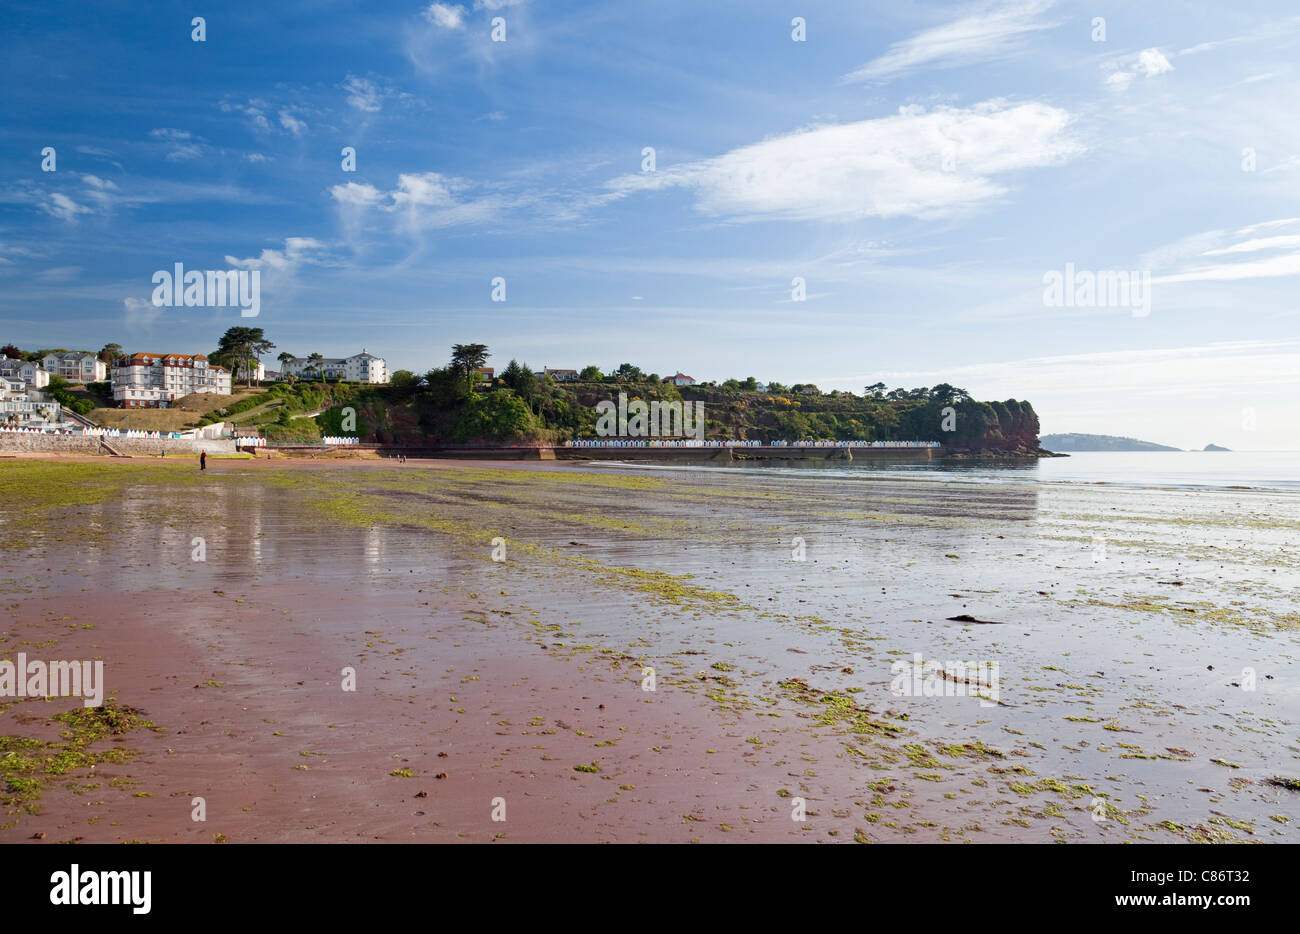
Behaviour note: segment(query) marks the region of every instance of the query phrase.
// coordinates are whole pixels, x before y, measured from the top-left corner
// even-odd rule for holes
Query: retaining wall
[[[36,453],[97,454],[110,455],[101,445],[99,438],[93,436],[0,432],[0,453]],[[203,450],[211,454],[235,452],[234,441],[221,440],[107,438],[107,442],[123,454],[141,456],[156,455],[165,450],[169,454],[197,454]]]

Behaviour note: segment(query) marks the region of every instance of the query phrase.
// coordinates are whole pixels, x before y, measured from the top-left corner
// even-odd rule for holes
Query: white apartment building
[[[95,354],[86,352],[48,353],[42,360],[44,367],[51,375],[58,376],[73,382],[98,382],[107,379],[108,366]]]
[[[137,353],[116,358],[112,368],[112,390],[114,401],[119,407],[131,408],[148,407],[166,407],[177,398],[196,393],[230,394],[232,387],[231,373],[223,367],[210,364],[205,355]]]
[[[0,427],[21,428],[52,428],[61,426],[64,419],[61,405],[41,392],[30,388],[21,381],[0,377]]]
[[[294,376],[300,378],[321,378],[327,380],[342,380],[366,383],[386,384],[390,379],[385,359],[370,354],[363,349],[361,353],[345,358],[324,358],[318,362],[312,362],[307,358],[296,357],[283,363],[282,376]]]
[[[21,382],[34,389],[40,389],[49,384],[50,374],[40,363],[0,355],[0,377],[8,380]]]

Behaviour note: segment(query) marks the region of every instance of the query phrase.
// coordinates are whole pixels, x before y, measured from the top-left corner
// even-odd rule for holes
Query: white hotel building
[[[209,364],[206,355],[136,353],[116,358],[111,371],[111,383],[114,402],[120,407],[130,408],[151,407],[166,407],[175,400],[194,393],[231,394],[231,373],[223,367]]]
[[[365,383],[386,384],[390,380],[385,359],[368,354],[364,349],[361,353],[345,358],[323,358],[318,365],[305,358],[295,358],[285,361],[281,373],[281,377],[292,375],[298,378],[320,378],[326,380],[341,380]]]

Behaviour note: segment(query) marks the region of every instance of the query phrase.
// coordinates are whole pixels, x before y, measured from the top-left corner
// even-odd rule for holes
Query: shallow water
[[[975,482],[1061,484],[1095,484],[1163,488],[1256,489],[1300,492],[1300,451],[1271,452],[1082,452],[1063,457],[1014,462],[893,463],[863,460],[853,462],[809,460],[790,467],[788,461],[773,462],[751,461],[723,465],[728,469],[768,471],[789,476],[836,476],[847,480],[871,477],[923,477],[939,481],[958,478]],[[719,469],[711,465],[677,465],[668,462],[650,465],[620,463],[619,467],[640,466],[650,470],[678,470],[694,472]],[[598,467],[607,462],[593,461],[590,465]]]
[[[312,630],[334,639],[379,625],[419,631],[420,617],[393,598],[418,588],[455,590],[515,619],[524,638],[579,654],[607,651],[637,659],[625,682],[635,691],[642,664],[663,672],[661,690],[694,691],[740,723],[763,722],[777,737],[831,736],[802,755],[820,801],[848,810],[860,807],[882,775],[899,788],[886,803],[907,808],[902,833],[945,839],[1291,839],[1297,795],[1266,783],[1269,776],[1300,774],[1300,684],[1297,680],[1300,494],[1278,489],[1162,488],[1163,483],[1023,482],[1024,473],[984,467],[937,471],[866,468],[618,469],[399,469],[367,463],[302,473],[300,486],[273,485],[274,467],[248,470],[231,463],[201,491],[141,482],[106,503],[81,508],[33,532],[35,549],[18,559],[21,580],[55,560],[75,574],[31,585],[32,593],[69,588],[193,597],[240,588],[293,614],[293,594],[312,594]],[[924,659],[997,663],[999,706],[960,696],[897,696],[890,691],[892,661]],[[781,685],[797,677],[819,693],[840,690],[904,736],[833,736]],[[736,596],[732,603],[636,586],[619,568],[690,576],[686,584]],[[311,506],[322,499],[356,504],[387,517],[358,527]],[[415,646],[402,662],[414,672],[438,670],[437,646]],[[943,757],[936,748],[979,742],[996,757]],[[195,534],[210,543],[205,564],[188,560]],[[349,609],[332,614],[321,596],[345,591]],[[506,562],[488,559],[497,535],[510,543]],[[1125,821],[1091,819],[1099,800]],[[1036,786],[1045,780],[1088,790],[1066,794]],[[355,607],[369,603],[383,618],[357,618]],[[994,622],[986,625],[950,621],[959,613]],[[735,683],[716,693],[714,671]],[[105,535],[79,540],[83,527]]]

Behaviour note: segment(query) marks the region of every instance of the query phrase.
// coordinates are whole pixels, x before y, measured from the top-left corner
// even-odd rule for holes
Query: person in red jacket
[[[201,451],[200,458],[200,466],[201,470],[206,470],[206,451]]]

